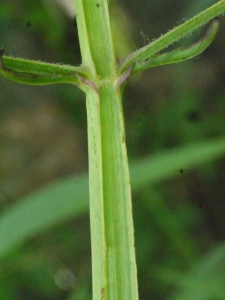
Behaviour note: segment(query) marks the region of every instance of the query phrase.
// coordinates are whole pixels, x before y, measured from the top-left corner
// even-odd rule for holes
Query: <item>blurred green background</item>
[[[225,249],[222,245],[225,235],[225,206],[224,202],[225,182],[224,171],[225,159],[194,169],[174,169],[175,178],[152,186],[147,186],[137,193],[133,193],[133,205],[140,299],[210,299],[225,299]],[[0,208],[2,212],[39,188],[46,186],[55,180],[86,172],[88,168],[85,97],[75,86],[58,85],[35,87],[16,84],[0,76]],[[225,19],[220,16],[220,30],[214,42],[204,53],[190,61],[179,64],[151,69],[131,79],[124,92],[124,108],[128,154],[130,161],[168,149],[224,135],[225,131],[225,53],[223,46],[225,42]],[[34,300],[91,299],[91,261],[89,215],[85,213],[34,237],[0,261],[0,300]],[[67,1],[40,0],[32,1],[25,0],[15,1],[0,0],[0,42],[4,47],[5,55],[49,62],[77,65],[81,63],[75,16]],[[186,0],[155,1],[115,0],[109,2],[115,45],[118,58],[122,58],[127,54],[146,44],[215,2],[207,0]],[[181,40],[178,44],[189,44],[200,38],[206,27]]]

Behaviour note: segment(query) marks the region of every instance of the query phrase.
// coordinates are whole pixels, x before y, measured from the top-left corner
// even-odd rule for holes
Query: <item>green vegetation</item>
[[[2,75],[16,82],[34,85],[43,85],[59,83],[68,83],[76,86],[85,92],[88,124],[89,190],[92,261],[92,299],[138,299],[138,295],[130,181],[126,147],[122,97],[125,85],[132,76],[149,68],[183,61],[200,54],[211,44],[218,30],[218,16],[225,12],[225,1],[220,1],[189,20],[171,30],[164,35],[122,59],[117,61],[112,36],[107,1],[103,0],[95,1],[75,0],[76,16],[82,62],[80,66],[75,67],[67,65],[45,63],[4,56],[2,48],[0,71]],[[195,242],[186,228],[193,223],[197,213],[186,203],[177,208],[174,216],[166,202],[163,193],[159,192],[155,186],[166,180],[204,163],[208,163],[208,169],[211,161],[224,155],[225,149],[225,137],[219,137],[206,141],[200,140],[196,141],[190,145],[179,146],[130,163],[131,185],[133,193],[138,193],[144,209],[135,215],[139,225],[146,220],[145,209],[151,216],[152,223],[148,221],[147,227],[150,241],[137,235],[137,263],[149,265],[149,269],[155,274],[150,285],[158,280],[160,283],[150,296],[142,295],[147,299],[153,298],[159,293],[171,299],[223,299],[224,291],[223,284],[225,275],[221,270],[215,278],[213,271],[217,272],[223,257],[224,245],[214,249],[206,259],[198,261],[199,251],[195,246]],[[32,243],[28,255],[17,247],[31,237],[72,217],[79,216],[88,211],[88,192],[87,175],[81,175],[59,181],[27,197],[3,211],[0,220],[0,257],[9,257],[14,249],[13,263],[17,265],[18,270],[23,266],[28,277],[30,260],[35,264]],[[36,285],[50,299],[56,297],[53,285],[46,287],[44,278],[50,277],[47,271],[44,277],[38,275],[38,269],[45,260],[41,253],[37,266],[36,278],[32,277],[31,287]],[[207,32],[197,41],[189,46],[166,50],[173,44],[209,22]],[[90,299],[90,294],[83,283],[67,299]],[[14,299],[16,289],[10,292],[5,281],[2,281],[3,299]],[[157,242],[156,231],[157,226],[165,238],[167,247]],[[66,241],[68,248],[77,243],[76,239],[68,235]],[[166,260],[165,251],[171,252],[172,260]],[[159,133],[155,146],[156,150],[162,138]],[[187,118],[195,119],[197,115],[194,110]],[[167,293],[172,286],[176,287],[175,292]],[[145,245],[138,249],[139,241]],[[150,260],[151,255],[156,257],[156,261]],[[157,260],[163,260],[161,265],[157,265]],[[167,120],[168,113],[162,119]],[[138,203],[134,203],[134,212]],[[64,239],[62,230],[60,239]],[[145,276],[149,281],[151,276]]]

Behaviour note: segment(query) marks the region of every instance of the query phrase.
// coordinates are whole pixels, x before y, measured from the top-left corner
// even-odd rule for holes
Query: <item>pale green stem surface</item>
[[[87,99],[89,158],[90,211],[91,223],[92,255],[93,293],[93,299],[122,300],[126,299],[133,300],[138,299],[136,266],[134,246],[134,234],[132,216],[130,182],[126,149],[123,114],[120,91],[116,82],[118,76],[109,20],[107,1],[103,0],[96,1],[92,0],[75,0],[75,5],[82,58],[82,65],[89,69],[89,81],[83,86]]]

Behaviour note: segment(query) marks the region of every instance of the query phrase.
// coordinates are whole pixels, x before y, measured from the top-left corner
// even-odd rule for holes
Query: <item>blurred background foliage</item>
[[[224,202],[225,180],[224,172],[225,160],[223,159],[196,169],[173,169],[177,177],[153,186],[146,186],[141,192],[133,194],[133,202],[140,299],[210,299],[225,299],[225,249],[223,245],[225,234],[225,207]],[[37,87],[19,85],[0,76],[0,207],[2,212],[11,205],[21,201],[22,197],[58,179],[88,171],[85,99],[84,95],[75,87],[68,85],[60,85]],[[197,58],[177,65],[165,66],[149,70],[131,80],[124,92],[124,107],[129,161],[163,150],[225,135],[225,100],[224,79],[225,54],[223,46],[225,42],[225,20],[220,16],[220,30],[213,44]],[[27,243],[1,260],[0,277],[0,300],[26,299],[33,300],[91,299],[91,260],[89,218],[87,214],[81,215],[44,233],[31,238]],[[44,0],[29,1],[25,0],[18,1],[0,0],[0,23],[1,43],[4,47],[6,55],[43,61],[76,65],[81,63],[74,11],[62,1]],[[216,1],[202,0],[140,1],[130,0],[114,1],[109,2],[116,53],[119,58],[146,44]],[[202,37],[200,29],[179,43],[188,44]]]

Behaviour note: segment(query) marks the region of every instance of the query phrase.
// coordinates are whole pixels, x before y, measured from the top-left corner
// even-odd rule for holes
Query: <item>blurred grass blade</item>
[[[225,155],[225,138],[217,139],[205,142],[201,142],[194,144],[188,145],[172,150],[163,151],[159,154],[144,158],[132,164],[130,170],[132,190],[138,190],[148,185],[156,183],[178,175],[180,173],[176,170],[189,169],[201,165],[212,160],[220,157]]]
[[[78,216],[88,212],[88,177],[84,175],[82,176],[74,177],[54,183],[24,198],[24,200],[5,210],[2,214],[0,220],[0,257],[1,257],[28,238],[36,234],[60,223],[74,216]],[[137,191],[147,185],[153,184],[179,174],[176,170],[195,167],[209,161],[220,157],[225,154],[225,138],[200,143],[162,152],[159,154],[142,159],[132,163],[130,169],[132,190]]]
[[[199,261],[195,264],[190,273],[186,274],[180,272],[168,270],[160,270],[158,274],[159,277],[167,282],[171,283],[176,286],[178,290],[175,295],[168,299],[175,300],[212,300],[210,299],[222,300],[224,299],[225,291],[225,274],[223,266],[225,257],[225,244],[221,244],[221,245],[212,250]]]
[[[177,63],[191,58],[203,52],[211,43],[215,37],[215,36],[218,31],[219,26],[219,22],[217,18],[213,20],[212,21],[206,33],[200,40],[196,42],[192,45],[188,47],[186,47],[178,48],[169,52],[152,56],[149,60],[139,63],[137,62],[134,66],[132,70],[132,75],[144,70],[154,67],[167,64]]]
[[[28,196],[22,201],[16,204],[2,214],[0,220],[0,256],[7,254],[8,251],[27,238],[48,228],[66,220],[75,215],[79,215],[87,212],[88,208],[88,183],[87,176],[76,176],[78,177],[66,179],[48,186]]]

